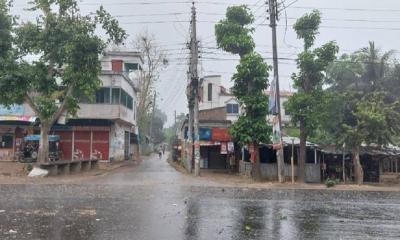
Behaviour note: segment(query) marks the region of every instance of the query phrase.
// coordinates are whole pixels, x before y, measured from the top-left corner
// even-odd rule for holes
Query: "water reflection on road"
[[[176,183],[185,179],[165,165],[162,171],[153,171],[158,162],[149,162],[134,172],[118,175],[118,182],[112,181],[87,184],[69,185],[0,185],[0,239],[64,239],[68,240],[87,239],[119,239],[164,239],[179,240],[240,239],[400,239],[400,193],[390,192],[365,192],[306,190],[266,190],[214,187]],[[160,182],[137,184],[144,178],[151,178],[153,173]]]

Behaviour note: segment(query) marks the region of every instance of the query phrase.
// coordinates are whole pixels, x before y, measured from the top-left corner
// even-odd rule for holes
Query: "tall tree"
[[[46,162],[48,157],[48,132],[64,111],[73,116],[79,107],[80,96],[85,95],[92,99],[101,82],[98,77],[101,71],[99,56],[110,42],[117,44],[122,43],[126,37],[125,31],[118,26],[118,22],[102,7],[97,11],[95,16],[91,15],[86,16],[81,14],[75,0],[33,0],[31,11],[41,12],[36,22],[28,22],[20,24],[13,29],[14,36],[13,45],[14,49],[7,49],[12,56],[0,77],[0,92],[5,93],[0,95],[0,103],[6,105],[28,103],[40,120],[41,138],[40,138],[38,158],[39,162]],[[108,41],[103,41],[95,32],[98,24],[108,33]],[[25,61],[26,57],[31,55],[39,57],[34,61]]]
[[[318,33],[319,26],[321,22],[320,11],[314,10],[313,12],[298,19],[293,28],[297,34],[298,38],[303,40],[304,44],[304,51],[298,55],[297,64],[299,72],[292,76],[295,88],[299,91],[289,98],[286,107],[292,115],[292,121],[299,124],[300,134],[300,154],[298,163],[299,167],[299,174],[298,179],[301,183],[305,181],[306,144],[307,139],[314,131],[318,123],[321,106],[324,97],[323,86],[324,73],[331,62],[335,60],[338,48],[334,42],[330,42],[318,48],[312,49],[315,40]]]
[[[254,22],[254,17],[247,6],[243,5],[239,6],[227,7],[226,19],[220,21],[215,27],[215,33],[218,47],[226,51],[240,56],[240,62],[232,79],[234,81],[233,92],[236,97],[244,109],[244,113],[239,117],[238,121],[234,123],[230,130],[231,134],[240,145],[248,145],[254,150],[252,159],[253,163],[252,176],[255,180],[261,180],[261,174],[259,154],[258,155],[260,142],[266,143],[270,143],[271,128],[266,119],[268,111],[268,98],[264,93],[268,86],[268,71],[272,68],[264,62],[262,57],[254,51],[255,44],[251,35],[255,30],[249,26]]]
[[[164,51],[157,43],[154,35],[146,31],[139,34],[136,38],[134,44],[135,48],[139,50],[143,57],[144,66],[139,77],[139,85],[140,89],[137,109],[138,115],[138,124],[140,132],[143,134],[149,133],[151,113],[151,106],[155,104],[152,103],[154,94],[154,90],[155,84],[159,77],[160,72],[163,66],[167,64],[166,55]]]
[[[0,0],[0,64],[0,74],[3,75],[5,69],[9,59],[10,55],[10,51],[12,47],[12,34],[13,18],[10,14],[9,12],[10,8],[10,2],[9,2],[5,0]]]

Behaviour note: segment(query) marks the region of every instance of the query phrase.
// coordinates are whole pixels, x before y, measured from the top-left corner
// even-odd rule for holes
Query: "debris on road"
[[[44,177],[48,176],[49,172],[48,170],[43,169],[36,167],[34,167],[32,171],[27,175],[30,177]]]

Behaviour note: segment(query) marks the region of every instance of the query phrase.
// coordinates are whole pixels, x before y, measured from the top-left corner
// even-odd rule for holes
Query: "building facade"
[[[240,114],[241,110],[239,103],[232,93],[231,93],[225,88],[221,84],[221,75],[211,75],[209,76],[205,76],[201,81],[201,92],[200,90],[201,100],[199,106],[199,110],[204,110],[225,107],[226,109],[226,120],[234,122],[237,120]]]
[[[122,160],[132,158],[138,154],[137,137],[136,108],[138,88],[138,77],[141,70],[142,58],[140,52],[114,51],[109,51],[102,58],[102,72],[99,77],[102,82],[101,88],[96,92],[94,101],[89,101],[86,97],[82,97],[79,109],[76,116],[70,116],[67,121],[63,115],[52,128],[50,134],[60,135],[61,160],[70,160],[98,159],[104,161]],[[39,121],[32,110],[27,104],[13,106],[10,108],[0,107],[0,138],[1,142],[0,155],[0,160],[12,160],[16,158],[16,154],[20,149],[24,136],[40,133]]]

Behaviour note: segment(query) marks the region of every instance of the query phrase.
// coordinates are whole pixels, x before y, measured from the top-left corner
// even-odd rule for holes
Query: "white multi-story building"
[[[226,120],[229,120],[233,122],[237,120],[240,114],[241,110],[240,106],[237,100],[233,94],[229,92],[226,88],[221,85],[221,75],[211,75],[209,76],[205,76],[201,81],[201,86],[202,92],[201,96],[201,101],[199,105],[199,110],[203,110],[210,109],[225,107],[226,109]]]
[[[237,120],[242,110],[237,100],[233,94],[229,92],[226,88],[221,85],[221,75],[209,75],[211,76],[206,76],[202,79],[201,83],[201,101],[199,105],[199,110],[213,109],[217,108],[226,107],[226,111],[227,119],[233,122]],[[281,91],[280,94],[281,116],[283,125],[289,125],[291,120],[290,113],[286,111],[284,105],[292,94],[294,93],[286,91]],[[267,116],[267,120],[271,120],[272,116]],[[269,92],[265,93],[269,96]]]
[[[102,82],[102,87],[96,92],[93,103],[83,96],[76,116],[71,117],[65,121],[65,116],[59,119],[58,123],[53,126],[50,134],[60,135],[60,148],[62,152],[62,160],[98,159],[106,161],[127,159],[138,153],[137,140],[136,106],[138,89],[136,76],[139,76],[143,62],[141,53],[132,51],[108,51],[102,58],[102,72],[99,77]],[[40,130],[37,123],[35,114],[28,104],[23,104],[7,108],[0,106],[0,156],[0,160],[12,160],[19,148],[24,137],[29,134],[38,134]]]

